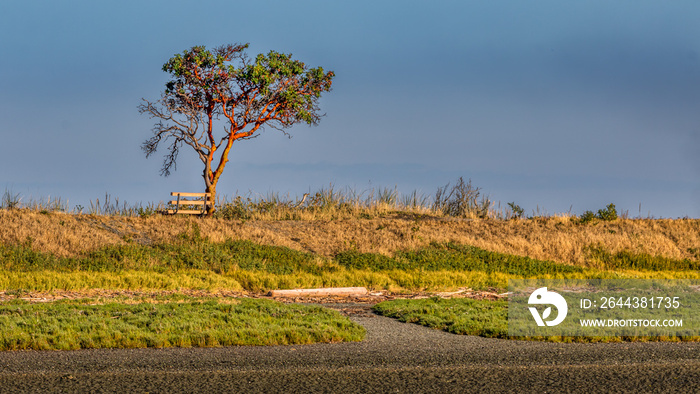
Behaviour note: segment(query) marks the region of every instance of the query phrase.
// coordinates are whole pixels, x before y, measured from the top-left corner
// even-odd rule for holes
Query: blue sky
[[[217,192],[262,195],[272,191],[292,197],[330,185],[362,191],[380,187],[395,187],[404,194],[416,190],[432,197],[437,187],[465,176],[500,205],[513,201],[527,210],[551,213],[594,211],[612,202],[632,216],[700,217],[700,23],[700,3],[689,1],[576,1],[363,1],[341,2],[313,1],[199,1],[98,2],[90,1],[5,1],[0,6],[0,192],[7,188],[28,198],[60,197],[73,207],[109,195],[131,203],[166,200],[170,191],[198,191],[203,188],[201,163],[192,152],[182,151],[175,174],[160,178],[161,152],[146,160],[139,146],[149,136],[153,121],[136,110],[141,98],[157,99],[169,77],[160,68],[170,57],[192,46],[250,42],[249,55],[274,50],[292,54],[309,65],[336,71],[333,90],[322,98],[321,107],[326,114],[318,127],[294,126],[291,140],[270,128],[258,138],[235,145]]]

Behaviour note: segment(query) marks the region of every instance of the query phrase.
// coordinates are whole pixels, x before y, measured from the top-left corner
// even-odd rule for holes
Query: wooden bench
[[[194,193],[172,192],[170,196],[178,197],[174,200],[169,201],[169,204],[174,206],[174,209],[169,209],[164,212],[167,214],[195,214],[200,215],[204,214],[209,206],[213,205],[213,201],[211,201],[211,193]]]

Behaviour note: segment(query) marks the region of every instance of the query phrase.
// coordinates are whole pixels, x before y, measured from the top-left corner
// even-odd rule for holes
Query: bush
[[[242,197],[238,196],[231,202],[226,202],[219,206],[215,212],[213,217],[228,219],[240,219],[245,220],[250,219],[253,204],[250,198],[245,199],[244,201]]]
[[[522,218],[525,210],[514,202],[511,202],[507,204],[510,208],[513,214],[512,219],[518,218]]]
[[[598,218],[605,221],[610,221],[618,219],[618,215],[614,204],[610,203],[603,211],[603,209],[599,209],[597,214]]]
[[[584,224],[592,221],[595,219],[599,219],[605,221],[612,221],[618,219],[618,214],[616,210],[615,205],[611,203],[604,209],[599,209],[596,214],[589,210],[585,211],[580,217],[580,223]]]
[[[587,209],[580,217],[580,222],[583,223],[587,223],[595,219],[597,217],[596,216],[592,211],[588,210]]]

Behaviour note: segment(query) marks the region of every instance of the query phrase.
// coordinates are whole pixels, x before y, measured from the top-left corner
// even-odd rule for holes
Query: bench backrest
[[[177,192],[172,192],[170,195],[177,198],[168,202],[176,208],[167,210],[167,214],[202,214],[207,211],[207,207],[213,205],[213,201],[211,201],[211,193],[199,193]]]

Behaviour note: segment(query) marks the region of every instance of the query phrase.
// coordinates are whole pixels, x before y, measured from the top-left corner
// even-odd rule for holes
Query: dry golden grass
[[[35,210],[0,210],[0,244],[29,244],[37,251],[53,253],[58,256],[76,256],[105,246],[133,242],[146,244],[168,242],[185,232],[192,232],[196,226],[202,235],[215,242],[231,239],[242,239],[316,253],[323,256],[332,256],[344,250],[355,249],[361,252],[375,252],[390,255],[393,251],[419,248],[435,241],[440,242],[449,241],[476,246],[488,250],[581,265],[587,264],[585,248],[591,245],[600,245],[612,253],[624,250],[678,259],[686,258],[697,259],[692,250],[700,250],[700,219],[620,219],[610,222],[596,221],[583,225],[568,217],[541,218],[528,220],[458,219],[407,214],[387,214],[383,217],[370,219],[302,220],[257,220],[241,221],[220,219],[162,216],[153,216],[145,218],[116,216],[78,215],[53,212],[43,214]]]

